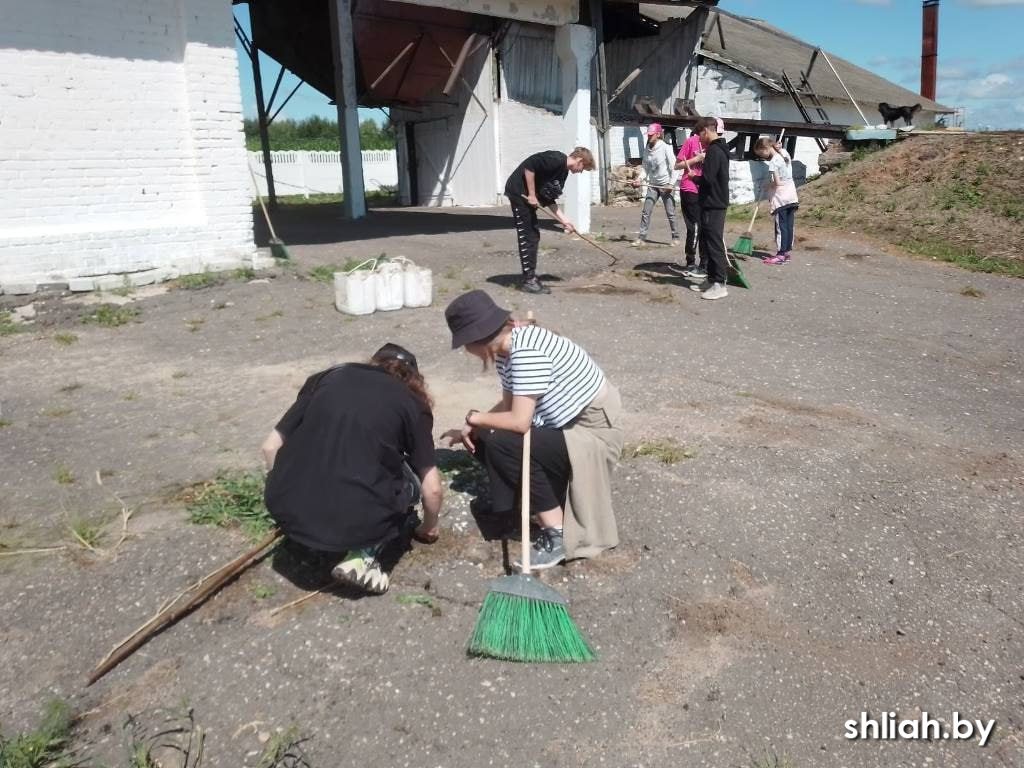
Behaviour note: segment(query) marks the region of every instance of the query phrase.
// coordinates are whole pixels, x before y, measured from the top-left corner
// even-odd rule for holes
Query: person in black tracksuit
[[[724,236],[726,213],[729,203],[729,152],[726,142],[718,133],[716,117],[704,117],[699,120],[694,129],[698,134],[705,149],[702,175],[694,179],[698,186],[699,201],[701,209],[701,221],[699,231],[701,260],[706,260],[707,280],[703,285],[691,285],[692,290],[700,291],[704,299],[717,299],[726,297],[727,263]]]
[[[520,289],[529,293],[551,293],[536,277],[537,252],[540,236],[536,209],[541,206],[548,208],[569,234],[574,231],[573,224],[559,211],[556,200],[561,196],[568,173],[578,173],[596,168],[592,154],[586,147],[577,147],[569,155],[553,150],[536,153],[525,159],[512,173],[506,181],[505,192],[511,205],[517,236],[517,241],[523,279]]]

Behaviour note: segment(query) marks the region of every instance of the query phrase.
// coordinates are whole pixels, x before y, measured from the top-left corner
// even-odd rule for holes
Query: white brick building
[[[5,2],[0,31],[0,250],[0,286],[12,292],[47,284],[116,273],[142,273],[137,280],[244,264],[255,254],[237,63],[230,3],[205,0],[37,0],[33,2]]]

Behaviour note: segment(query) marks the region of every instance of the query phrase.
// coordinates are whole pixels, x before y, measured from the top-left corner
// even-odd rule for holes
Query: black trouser
[[[537,252],[540,236],[536,209],[525,200],[513,194],[510,198],[511,207],[516,230],[518,250],[523,276],[527,278],[535,277],[537,261]]]
[[[686,228],[685,253],[687,266],[692,265],[696,262],[698,235],[701,213],[698,193],[682,191],[681,196],[681,205]],[[705,266],[705,260],[702,255],[701,266]]]
[[[702,209],[699,234],[701,260],[705,262],[709,282],[726,284],[727,279],[727,261],[724,240],[724,232],[726,217],[726,209]]]
[[[512,514],[518,509],[522,462],[523,435],[512,431],[479,429],[474,431],[473,438],[476,449],[475,456],[486,467],[489,477],[493,512],[497,515]],[[563,430],[533,427],[531,433],[530,478],[530,513],[535,514],[564,506],[571,470]]]

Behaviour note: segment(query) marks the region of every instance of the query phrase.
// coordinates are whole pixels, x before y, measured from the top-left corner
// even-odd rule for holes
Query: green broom
[[[275,259],[290,260],[290,255],[284,242],[276,236],[267,210],[262,199],[255,174],[250,166],[249,168],[255,188],[258,201],[268,227],[270,235],[268,242],[271,250],[271,254]]]
[[[759,201],[755,200],[754,209],[750,224],[747,231],[743,234],[740,237],[732,247],[733,253],[737,255],[750,256],[753,254],[753,237],[752,228],[759,209]]]
[[[526,662],[586,662],[595,660],[597,656],[577,629],[568,613],[566,599],[556,591],[530,576],[529,507],[529,485],[531,433],[524,433],[521,490],[522,531],[521,536],[522,558],[522,574],[504,576],[492,583],[481,609],[467,649],[468,655]]]
[[[727,265],[727,283],[735,286],[742,287],[746,289],[751,289],[751,285],[740,267],[738,262],[732,259],[726,253]]]

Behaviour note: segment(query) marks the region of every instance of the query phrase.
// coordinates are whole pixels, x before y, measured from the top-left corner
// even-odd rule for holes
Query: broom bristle
[[[286,260],[290,260],[290,255],[284,242],[279,239],[270,239],[269,243],[272,257],[276,259]]]
[[[467,649],[470,655],[525,662],[588,662],[596,659],[596,655],[574,624],[564,605],[498,592],[490,591],[483,604]]]
[[[752,234],[748,232],[744,234],[737,240],[732,249],[734,253],[748,256],[753,254],[753,249]]]

